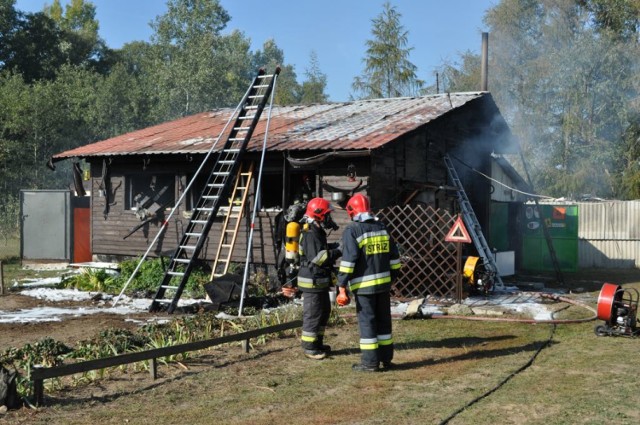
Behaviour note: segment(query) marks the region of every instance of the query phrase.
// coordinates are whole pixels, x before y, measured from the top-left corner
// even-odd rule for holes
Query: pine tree
[[[401,14],[387,1],[383,6],[383,12],[377,17],[372,20],[372,31],[373,39],[366,42],[367,49],[366,56],[363,60],[365,67],[364,73],[354,78],[352,89],[356,92],[352,97],[365,98],[385,98],[416,95],[425,83],[417,78],[416,72],[417,68],[409,59],[412,48],[408,46],[408,33],[400,23]]]
[[[301,98],[300,100],[302,104],[322,103],[327,101],[328,97],[325,93],[326,83],[327,85],[327,76],[321,72],[316,52],[312,51],[310,55],[310,63],[305,72],[306,80],[302,83],[301,90]]]

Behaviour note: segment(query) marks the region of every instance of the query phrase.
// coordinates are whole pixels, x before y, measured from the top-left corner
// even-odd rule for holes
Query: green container
[[[506,203],[501,203],[495,202],[491,204],[490,228],[490,232],[488,241],[491,248],[500,251],[505,251],[509,250],[509,236],[508,232],[509,216],[509,205]]]
[[[536,205],[524,205],[523,212],[523,235],[522,268],[529,271],[555,271],[542,225],[547,225],[560,268],[563,272],[576,272],[578,263],[578,207],[574,205],[541,205],[536,209]]]

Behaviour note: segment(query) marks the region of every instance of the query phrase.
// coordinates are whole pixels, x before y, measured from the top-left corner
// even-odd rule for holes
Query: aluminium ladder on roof
[[[223,200],[227,199],[234,183],[234,178],[240,169],[244,153],[271,93],[280,70],[279,66],[273,74],[266,74],[261,68],[235,113],[235,119],[226,141],[217,156],[212,156],[214,163],[199,199],[193,209],[191,217],[169,263],[152,302],[149,308],[152,312],[165,310],[172,314],[176,307],[200,253],[207,240],[209,232],[217,215]]]
[[[492,252],[484,236],[480,225],[475,214],[453,164],[449,157],[446,153],[443,158],[448,172],[449,177],[453,184],[457,189],[458,202],[461,210],[464,223],[478,252],[479,255],[483,260],[484,267],[494,274],[496,286],[502,289],[504,286]]]
[[[237,237],[246,203],[253,175],[253,170],[254,166],[252,161],[246,171],[240,170],[237,176],[233,190],[229,198],[229,204],[222,226],[220,238],[216,253],[213,261],[211,279],[222,276],[227,273],[229,268],[233,251]]]

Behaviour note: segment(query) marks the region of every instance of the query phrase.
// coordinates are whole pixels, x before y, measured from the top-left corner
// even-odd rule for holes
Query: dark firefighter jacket
[[[397,247],[391,238],[384,224],[374,219],[361,222],[353,222],[345,228],[342,240],[342,259],[340,263],[338,277],[338,286],[345,287],[348,283],[352,292],[356,294],[371,294],[389,291],[393,280],[395,279],[401,266]]]
[[[298,274],[298,288],[304,292],[322,292],[327,291],[331,284],[332,269],[335,261],[341,254],[339,249],[329,249],[325,230],[315,223],[310,223],[304,225],[300,235],[299,249],[300,261],[300,266]]]

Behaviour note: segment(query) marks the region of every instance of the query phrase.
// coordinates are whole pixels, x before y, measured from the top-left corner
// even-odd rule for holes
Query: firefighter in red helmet
[[[330,316],[331,306],[329,291],[332,281],[333,266],[341,254],[338,243],[327,244],[327,230],[337,230],[338,228],[331,216],[332,207],[328,201],[322,198],[313,198],[308,202],[306,212],[302,220],[304,224],[300,235],[299,250],[300,266],[297,278],[298,289],[303,293],[303,322],[301,343],[306,357],[318,360],[325,358],[331,348],[324,344],[324,332]]]
[[[391,368],[394,351],[390,305],[390,291],[392,282],[396,277],[401,266],[397,247],[391,238],[384,224],[371,212],[369,198],[359,193],[352,196],[345,207],[352,221],[342,234],[342,257],[339,267],[338,280],[339,294],[336,299],[338,305],[346,305],[350,301],[346,291],[347,284],[355,297],[360,336],[361,363],[352,365],[352,370],[359,371],[372,372],[380,370],[380,363],[386,369]]]

